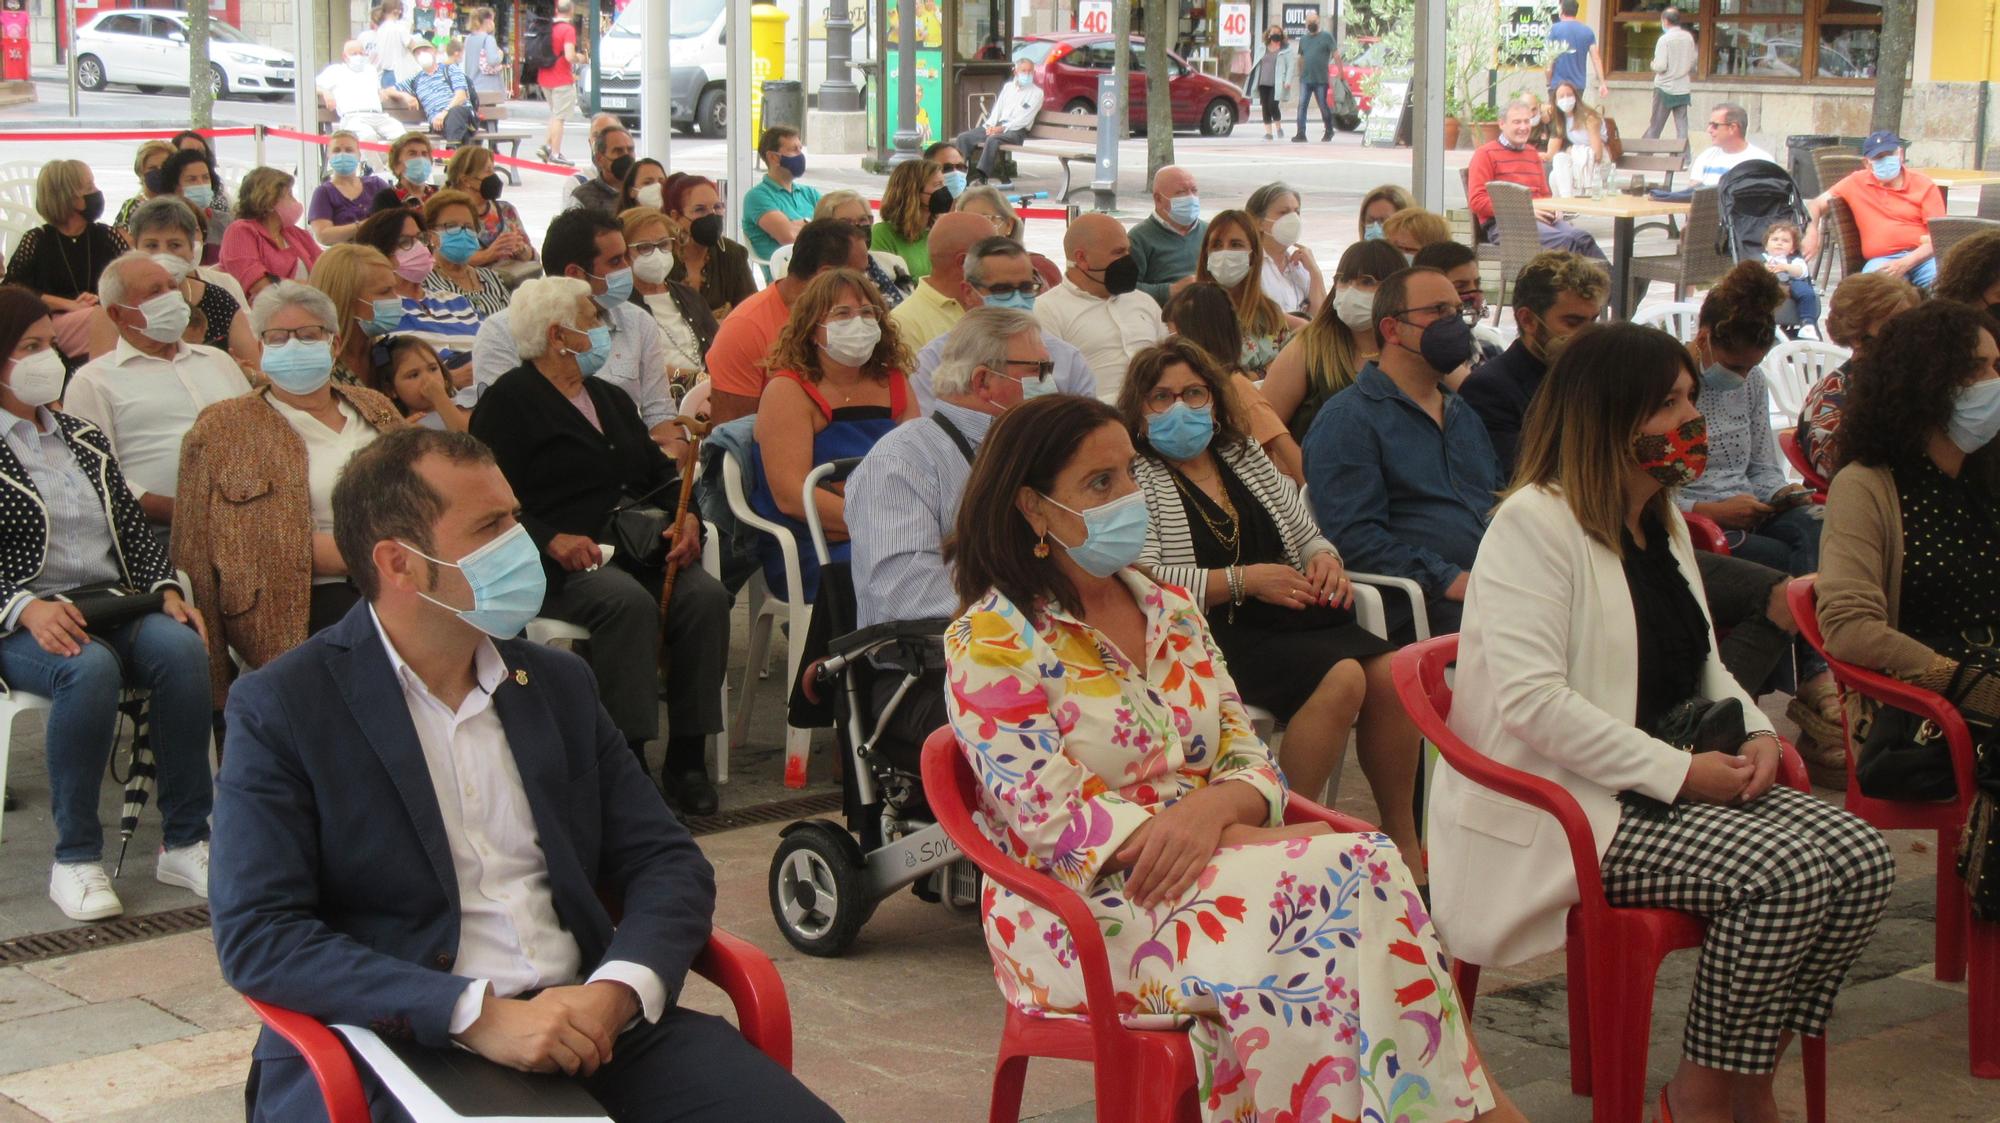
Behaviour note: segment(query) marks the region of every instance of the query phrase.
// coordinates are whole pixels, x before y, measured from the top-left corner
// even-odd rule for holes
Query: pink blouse
[[[239,281],[248,295],[255,284],[266,279],[302,280],[320,255],[321,248],[309,232],[295,225],[282,228],[283,242],[275,241],[259,220],[245,218],[232,222],[226,230],[222,243],[219,265]]]

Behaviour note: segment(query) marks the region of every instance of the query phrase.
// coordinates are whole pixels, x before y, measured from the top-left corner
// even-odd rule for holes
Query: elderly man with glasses
[[[992,236],[979,242],[966,252],[959,300],[968,312],[983,306],[1031,313],[1043,287],[1028,251],[1008,237]],[[1080,350],[1043,328],[1039,338],[1051,364],[1050,373],[1056,392],[1097,397],[1096,380]],[[940,336],[919,351],[911,383],[923,414],[935,414],[939,399],[932,380],[941,366],[951,335]]]
[[[1747,141],[1747,112],[1741,105],[1725,102],[1717,105],[1712,109],[1706,126],[1710,144],[1696,156],[1690,166],[1691,181],[1696,186],[1716,186],[1727,172],[1739,164],[1753,160],[1775,161],[1773,155]]]

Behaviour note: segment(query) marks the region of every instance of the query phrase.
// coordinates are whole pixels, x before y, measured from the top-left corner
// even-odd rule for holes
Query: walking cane
[[[678,535],[688,509],[697,471],[700,442],[709,432],[709,423],[690,415],[678,415],[670,422],[682,428],[687,438],[686,445],[678,457],[680,476],[679,496],[674,514],[673,527]],[[661,642],[657,660],[663,679],[667,670],[667,617],[673,590],[680,567],[670,566],[664,575],[659,606]]]

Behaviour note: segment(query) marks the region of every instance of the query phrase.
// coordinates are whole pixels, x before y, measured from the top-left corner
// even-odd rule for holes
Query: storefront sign
[[[1411,81],[1408,74],[1381,80],[1379,91],[1374,95],[1364,126],[1363,145],[1371,147],[1395,147],[1407,142],[1408,119],[1407,104]]]
[[[1322,13],[1322,3],[1309,3],[1287,2],[1281,6],[1281,23],[1288,38],[1295,41],[1306,33],[1307,16]]]
[[[1218,45],[1224,48],[1248,48],[1252,45],[1251,30],[1251,9],[1249,3],[1221,3],[1219,9],[1220,30]]]
[[[1498,52],[1498,66],[1503,69],[1543,69],[1549,44],[1549,31],[1558,9],[1556,0],[1500,0],[1501,25]]]

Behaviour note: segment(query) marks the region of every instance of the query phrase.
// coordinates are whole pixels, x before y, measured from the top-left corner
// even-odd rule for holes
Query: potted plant
[[[1443,146],[1446,151],[1456,150],[1459,146],[1462,132],[1462,120],[1459,102],[1455,96],[1448,91],[1446,98],[1445,113],[1443,120]]]
[[[1474,127],[1474,146],[1491,142],[1497,139],[1499,131],[1498,115],[1496,107],[1489,103],[1483,102],[1474,107],[1469,117]]]

